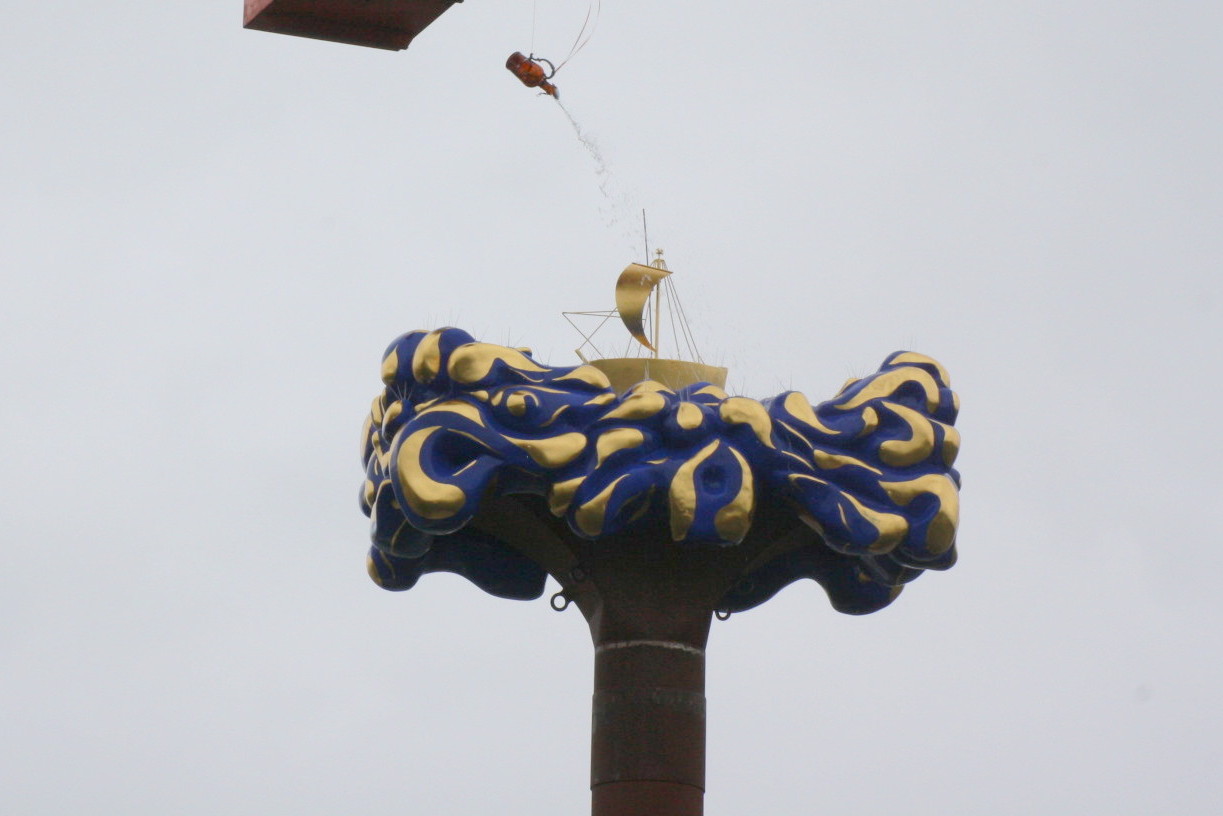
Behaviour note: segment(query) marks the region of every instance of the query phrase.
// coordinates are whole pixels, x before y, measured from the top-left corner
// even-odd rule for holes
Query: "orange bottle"
[[[507,60],[506,66],[525,86],[540,89],[545,93],[558,98],[558,91],[555,85],[548,81],[550,76],[539,62],[518,52],[514,52]]]

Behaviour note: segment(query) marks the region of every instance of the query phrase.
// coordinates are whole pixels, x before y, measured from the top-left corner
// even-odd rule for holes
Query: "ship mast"
[[[653,356],[656,360],[659,356],[660,342],[661,303],[662,286],[656,286],[654,290],[654,302],[652,319],[653,325]],[[668,270],[663,256],[664,250],[660,248],[655,250],[655,259],[652,265],[655,269]]]

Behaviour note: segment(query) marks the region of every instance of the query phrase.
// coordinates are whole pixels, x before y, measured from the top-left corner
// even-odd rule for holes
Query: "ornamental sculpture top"
[[[876,373],[848,382],[834,398],[814,406],[795,390],[759,402],[702,382],[675,390],[647,379],[618,394],[601,371],[590,365],[551,368],[535,360],[529,351],[478,342],[457,328],[405,333],[388,347],[382,361],[383,391],[375,398],[363,434],[366,475],[360,503],[373,522],[369,569],[374,581],[388,589],[410,589],[424,572],[455,571],[494,595],[523,599],[539,597],[550,569],[565,588],[573,577],[518,540],[508,524],[480,523],[481,505],[512,497],[536,526],[550,514],[567,529],[552,532],[561,539],[593,542],[662,525],[674,546],[693,551],[723,551],[750,545],[714,608],[728,613],[756,606],[796,579],[811,578],[822,584],[836,610],[859,615],[881,609],[925,569],[946,569],[955,562],[959,475],[952,466],[960,444],[953,426],[959,404],[941,364],[914,351],[890,354]],[[748,536],[757,518],[768,519],[768,541]]]

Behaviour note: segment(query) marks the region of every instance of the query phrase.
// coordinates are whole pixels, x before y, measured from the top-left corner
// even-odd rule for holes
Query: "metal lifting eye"
[[[551,61],[544,58],[539,58],[532,54],[527,57],[528,59],[536,63],[547,66],[547,71],[545,79],[551,80],[554,76],[557,70],[555,66]]]
[[[550,604],[553,609],[558,612],[564,612],[571,603],[570,599],[566,594],[564,590],[560,590],[553,595],[550,600]]]
[[[726,609],[719,609],[715,611],[715,617],[720,621],[725,621],[729,619],[731,615],[730,610]]]

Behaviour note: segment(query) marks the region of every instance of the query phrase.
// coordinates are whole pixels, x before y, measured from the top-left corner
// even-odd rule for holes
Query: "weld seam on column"
[[[595,648],[596,654],[617,649],[637,647],[650,647],[676,650],[703,657],[705,653],[703,649],[679,642],[656,640],[630,640],[626,641],[617,641],[600,644]]]
[[[599,787],[607,785],[629,785],[640,782],[645,782],[690,787],[703,793],[707,792],[704,787],[690,782],[684,782],[673,779],[633,778],[631,779],[621,779],[601,781],[592,783],[590,787],[592,791]]]

